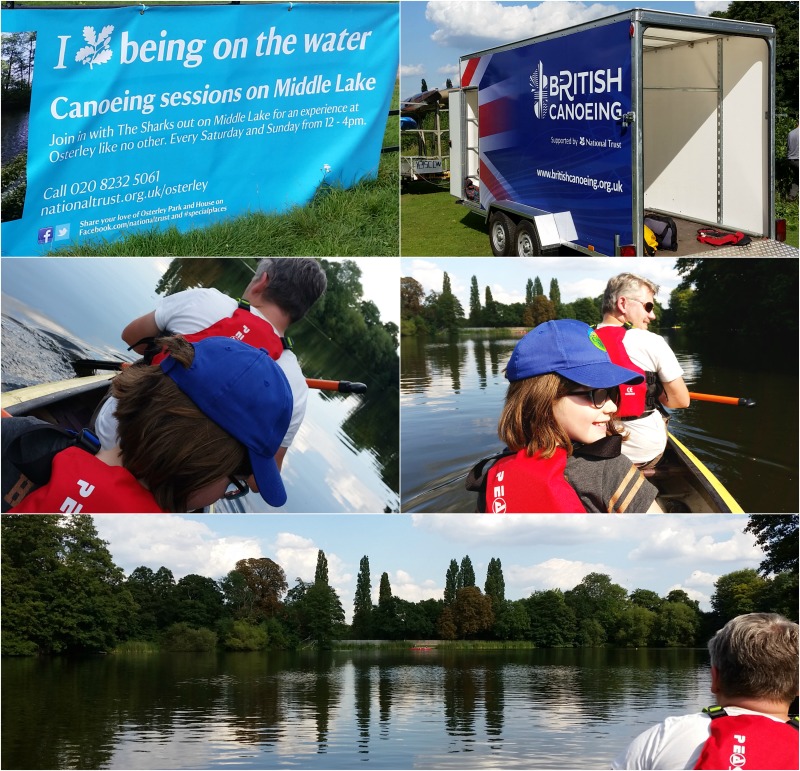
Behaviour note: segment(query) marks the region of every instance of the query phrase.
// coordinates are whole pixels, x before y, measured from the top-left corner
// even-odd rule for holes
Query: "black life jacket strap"
[[[287,335],[279,338],[283,346],[283,350],[292,350],[294,346],[292,339]],[[252,312],[251,304],[247,301],[240,298],[238,300],[238,308],[245,310]]]
[[[72,446],[77,446],[94,455],[101,449],[100,441],[93,432],[85,428],[78,432],[31,418],[19,418],[17,423],[4,423],[2,470],[2,512],[7,511],[20,503],[29,492],[48,483],[51,475],[53,459],[57,453]]]
[[[502,452],[481,459],[468,473],[465,483],[465,488],[470,491],[478,493],[478,498],[476,508],[477,513],[486,513],[486,500],[487,474],[489,468],[501,458],[516,454],[516,452],[506,448]]]
[[[709,715],[712,720],[717,718],[730,716],[723,707],[717,705],[713,705],[708,707],[703,708],[702,712]],[[797,715],[790,715],[788,721],[785,721],[787,725],[791,726],[800,732],[800,717]]]

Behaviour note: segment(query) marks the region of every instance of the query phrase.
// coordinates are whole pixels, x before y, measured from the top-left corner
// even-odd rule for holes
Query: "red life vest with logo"
[[[524,449],[500,459],[486,471],[485,505],[484,510],[491,513],[585,513],[586,510],[576,492],[567,481],[564,473],[568,457],[565,450],[559,446],[551,458],[543,460],[538,452],[531,458]]]
[[[47,484],[29,493],[8,513],[43,513],[88,514],[111,513],[163,513],[152,494],[140,484],[125,467],[109,465],[78,446],[68,448],[56,454],[53,459],[50,479]]]
[[[615,364],[632,370],[644,376],[645,380],[637,385],[620,384],[620,403],[615,417],[619,418],[630,417],[641,417],[647,409],[647,398],[648,382],[647,373],[632,362],[623,344],[623,338],[627,331],[624,326],[603,326],[595,330],[605,346],[611,360]]]
[[[797,717],[792,718],[787,724],[759,715],[729,715],[722,707],[714,706],[703,711],[711,716],[710,734],[701,751],[695,769],[731,769],[736,771],[781,770],[798,769],[800,765],[800,754],[798,750],[798,726]]]
[[[234,311],[232,316],[221,319],[205,329],[194,333],[180,335],[191,343],[210,337],[228,337],[242,341],[258,349],[264,349],[273,360],[278,360],[284,349],[283,342],[269,322],[252,313],[246,304],[241,304]],[[151,364],[158,364],[166,357],[167,353],[161,352],[153,357]]]

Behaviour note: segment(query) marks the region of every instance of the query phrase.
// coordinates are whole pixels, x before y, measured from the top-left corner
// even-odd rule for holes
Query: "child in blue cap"
[[[158,339],[169,355],[158,365],[133,365],[114,377],[111,390],[117,400],[118,446],[93,452],[74,444],[54,453],[43,479],[33,479],[11,502],[10,513],[130,513],[185,512],[203,508],[224,497],[237,497],[253,486],[272,507],[286,503],[286,494],[275,459],[292,416],[293,396],[286,377],[267,352],[230,338],[211,337],[192,344],[180,337]],[[36,421],[38,430],[59,431],[33,418],[5,418],[14,421]],[[29,463],[19,468],[28,473]]]
[[[468,475],[467,488],[479,492],[478,510],[498,513],[661,512],[655,501],[657,491],[620,451],[623,437],[614,417],[619,399],[619,385],[641,383],[643,375],[612,363],[600,338],[588,325],[576,320],[566,319],[542,323],[524,336],[516,346],[505,371],[510,384],[497,432],[508,448],[503,454],[482,460]]]

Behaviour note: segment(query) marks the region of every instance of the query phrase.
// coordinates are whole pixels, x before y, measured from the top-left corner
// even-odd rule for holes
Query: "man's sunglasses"
[[[641,304],[647,313],[651,313],[655,307],[653,302],[643,302],[636,298],[629,298],[631,297],[625,299],[636,301]]]
[[[230,481],[228,487],[223,495],[223,500],[233,500],[241,497],[251,491],[245,480],[234,476],[229,476]]]
[[[620,391],[618,386],[610,388],[600,388],[588,390],[572,391],[567,394],[571,396],[583,396],[587,398],[596,409],[602,408],[608,400],[611,400],[614,404],[618,406],[620,402]]]

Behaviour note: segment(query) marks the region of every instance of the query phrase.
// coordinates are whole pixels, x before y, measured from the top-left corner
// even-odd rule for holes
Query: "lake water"
[[[710,703],[708,655],[704,650],[613,650],[599,649],[472,652],[439,650],[384,652],[373,650],[363,652],[111,655],[82,658],[5,659],[2,680],[2,766],[17,769],[221,769],[225,768],[380,769],[451,768],[604,769],[635,735],[669,715],[697,711]]]
[[[332,341],[311,323],[304,320],[290,329],[302,369],[308,377],[364,382],[368,385],[367,395],[347,395],[311,389],[305,419],[286,457],[281,474],[288,494],[288,503],[279,509],[270,508],[257,493],[230,502],[217,504],[218,511],[259,512],[270,511],[316,513],[376,513],[399,510],[398,459],[399,434],[398,393],[396,388],[377,389],[368,366],[344,347]],[[155,260],[140,259],[3,259],[2,264],[3,307],[2,330],[2,390],[73,377],[71,361],[78,358],[111,359],[134,359],[118,338],[127,322],[153,309],[159,299],[154,289],[160,275]],[[206,261],[222,265],[220,272],[240,270],[236,260]]]
[[[402,510],[416,512],[474,512],[477,495],[464,490],[464,476],[477,461],[502,449],[496,430],[507,387],[503,370],[518,339],[506,333],[463,335],[451,339],[403,338],[401,346],[401,402]],[[673,411],[669,429],[714,472],[747,512],[797,512],[798,502],[797,376],[778,372],[753,372],[734,366],[722,366],[691,347],[685,336],[675,331],[662,332],[679,359],[689,391],[753,398],[758,406],[747,408],[695,401],[687,409]]]
[[[2,151],[2,163],[7,164],[27,149],[29,118],[29,110],[3,110],[0,126],[0,147]]]

